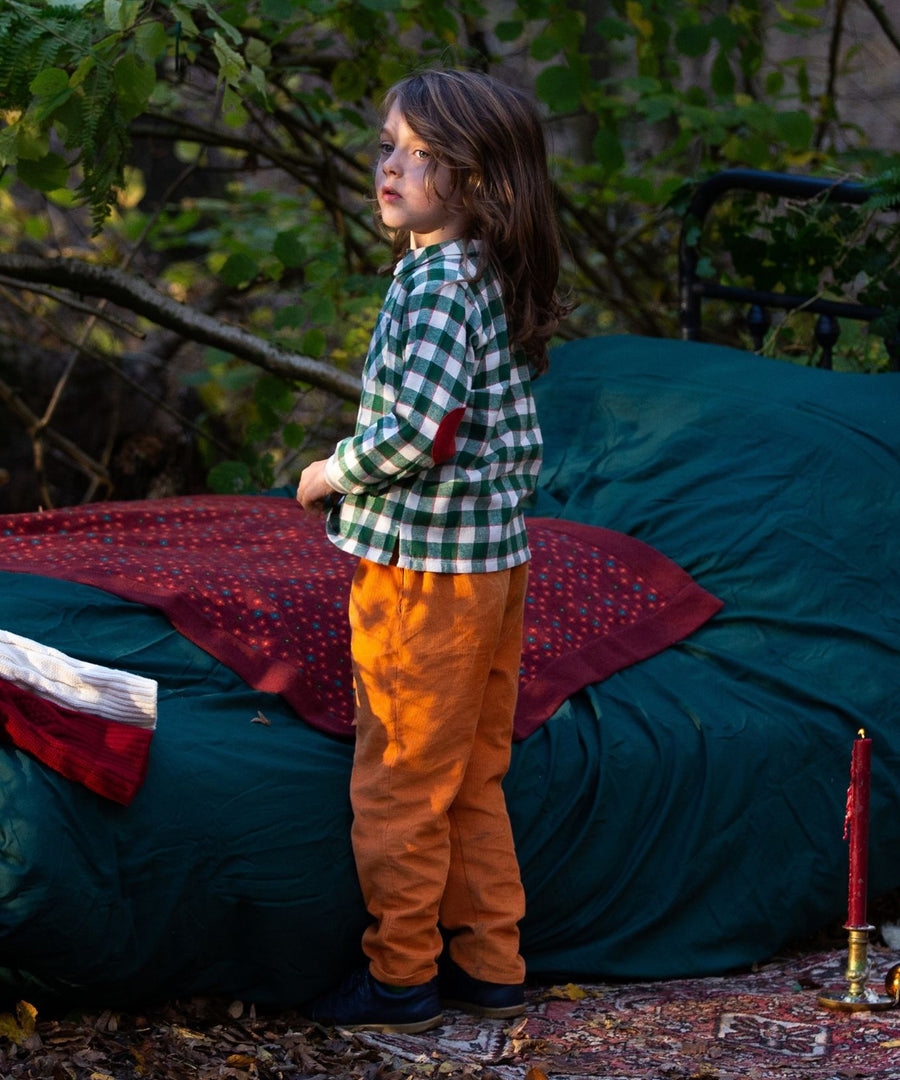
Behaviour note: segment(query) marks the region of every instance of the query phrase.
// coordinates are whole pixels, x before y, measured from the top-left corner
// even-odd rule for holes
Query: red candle
[[[845,837],[849,829],[849,888],[847,928],[868,927],[866,912],[867,894],[869,816],[871,769],[871,740],[865,736],[865,731],[861,729],[853,747],[851,769],[851,778],[847,801],[847,814],[845,824]]]

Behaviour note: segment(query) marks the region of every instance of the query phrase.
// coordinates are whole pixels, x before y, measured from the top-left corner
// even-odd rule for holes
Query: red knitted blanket
[[[123,805],[129,805],[143,782],[148,768],[152,730],[129,723],[111,721],[88,712],[62,707],[0,677],[0,735],[70,780],[80,783],[94,792]]]
[[[124,503],[104,503],[43,513],[0,516],[0,570],[33,573],[92,585],[163,611],[180,632],[241,675],[252,687],[282,695],[307,722],[332,734],[351,735],[353,705],[346,608],[355,561],[327,541],[321,520],[305,514],[292,499],[263,496],[209,496]],[[516,726],[516,738],[524,738],[542,724],[569,695],[663,649],[695,630],[721,608],[721,602],[697,585],[682,569],[645,543],[609,530],[560,520],[532,518],[527,523],[532,559]]]

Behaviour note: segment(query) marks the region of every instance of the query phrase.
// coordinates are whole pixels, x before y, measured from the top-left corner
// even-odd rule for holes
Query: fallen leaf
[[[549,992],[549,996],[559,999],[575,1001],[584,999],[588,996],[587,992],[581,987],[573,983],[569,983],[565,985],[553,987]]]
[[[231,1054],[226,1059],[226,1065],[236,1068],[249,1069],[256,1067],[256,1058],[245,1054]]]
[[[206,1042],[208,1037],[204,1034],[178,1025],[173,1025],[172,1032],[176,1035],[184,1039],[194,1041]]]
[[[20,1045],[34,1034],[37,1014],[37,1009],[29,1003],[24,1001],[19,1001],[16,1006],[16,1016],[5,1014],[0,1015],[0,1036],[4,1037],[16,1044]]]
[[[515,1039],[521,1035],[528,1023],[528,1018],[524,1017],[507,1030],[507,1036],[511,1039]]]
[[[111,1010],[105,1010],[97,1019],[94,1026],[100,1031],[106,1031],[114,1034],[118,1028],[118,1018],[113,1014]]]
[[[548,1080],[547,1075],[543,1070],[535,1066],[533,1066],[528,1069],[525,1076],[525,1080]]]
[[[261,710],[258,710],[256,716],[251,719],[251,723],[257,723],[262,724],[267,726],[271,726],[271,721],[263,714]]]
[[[900,1039],[891,1039],[886,1041],[879,1044],[880,1048],[891,1048],[891,1049],[900,1047]]]

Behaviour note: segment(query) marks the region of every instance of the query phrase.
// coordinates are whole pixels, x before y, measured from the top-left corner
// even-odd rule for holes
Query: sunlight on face
[[[411,248],[418,248],[458,238],[464,232],[466,217],[460,206],[445,203],[442,195],[451,190],[450,173],[446,166],[437,164],[428,183],[429,168],[433,163],[432,154],[426,142],[409,127],[398,105],[394,103],[388,114],[380,135],[380,151],[376,175],[376,192],[383,222],[390,230],[409,230]]]

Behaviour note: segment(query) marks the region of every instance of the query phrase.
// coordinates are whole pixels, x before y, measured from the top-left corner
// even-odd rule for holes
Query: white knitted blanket
[[[59,706],[91,713],[108,720],[128,723],[151,730],[155,729],[157,716],[157,681],[131,673],[83,661],[40,643],[0,629],[0,677]]]

